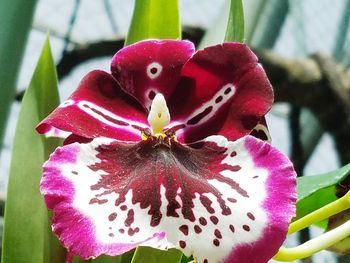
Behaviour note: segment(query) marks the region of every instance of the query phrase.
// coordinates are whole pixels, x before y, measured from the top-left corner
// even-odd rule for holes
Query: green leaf
[[[122,256],[120,256],[112,257],[103,255],[95,259],[87,260],[83,260],[77,257],[74,257],[73,259],[73,263],[87,263],[85,262],[94,263],[122,263]],[[129,263],[131,261],[127,262]]]
[[[296,219],[301,217],[314,211],[337,199],[335,192],[335,187],[346,178],[346,177],[350,175],[350,164],[349,164],[335,171],[329,173],[318,175],[301,177],[297,179],[297,191],[298,195],[297,208],[297,215]],[[326,226],[325,221],[318,226],[324,227]]]
[[[36,133],[35,126],[55,108],[59,102],[59,98],[57,90],[57,78],[54,64],[48,39],[47,38],[33,76],[23,99],[16,130],[14,142],[5,213],[5,223],[4,230],[2,262],[30,263],[53,262],[64,262],[65,252],[59,245],[57,239],[53,235],[49,223],[49,216],[41,195],[39,191],[39,185],[42,172],[42,164],[47,159],[49,154],[60,142],[56,139],[48,139]]]
[[[178,2],[177,0],[136,0],[131,23],[125,43],[125,45],[129,45],[138,41],[149,38],[168,39],[181,39],[181,29],[179,13]]]
[[[112,257],[103,255],[95,259],[87,260],[83,260],[78,257],[73,257],[73,263],[83,263],[87,262],[92,263],[130,263],[133,257],[134,253],[135,250],[130,250],[132,251],[129,251],[120,256],[116,256]]]
[[[226,42],[244,42],[244,14],[243,9],[242,0],[231,0],[229,16],[226,32],[225,39]]]
[[[16,88],[16,81],[25,47],[28,34],[31,26],[37,0],[1,0],[0,3],[0,78],[0,96],[1,100],[0,109],[0,144],[1,144],[6,126],[7,116],[11,105],[14,99]]]
[[[135,252],[134,256],[132,260],[132,263],[145,263],[143,262],[152,263],[166,262],[169,263],[177,263],[181,262],[182,256],[182,252],[176,249],[162,250],[156,249],[149,247],[138,247]]]

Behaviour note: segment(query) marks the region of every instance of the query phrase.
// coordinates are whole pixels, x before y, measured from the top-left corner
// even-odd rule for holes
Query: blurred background
[[[257,53],[275,88],[276,94],[276,102],[267,119],[274,145],[292,158],[300,175],[313,175],[333,170],[350,161],[350,99],[350,74],[348,70],[350,63],[350,0],[244,0],[246,32],[246,41]],[[61,101],[66,99],[86,73],[93,69],[102,69],[108,71],[111,57],[123,44],[131,18],[133,7],[133,1],[117,0],[59,0],[38,0],[28,36],[16,86],[16,93],[10,103],[0,96],[0,108],[9,106],[8,117],[3,134],[0,156],[0,196],[4,203],[11,156],[11,147],[23,92],[28,85],[42,47],[46,34],[50,33],[52,49],[58,72]],[[183,38],[191,40],[201,47],[222,41],[227,20],[229,3],[225,0],[179,0],[181,18],[183,26]],[[350,258],[338,257],[328,252],[322,252],[313,257],[313,262],[350,262]],[[307,240],[310,233],[304,232],[301,236],[289,238],[288,245],[296,245],[299,240]],[[316,229],[311,229],[311,236],[319,235],[320,231]],[[304,261],[311,262],[312,258]]]

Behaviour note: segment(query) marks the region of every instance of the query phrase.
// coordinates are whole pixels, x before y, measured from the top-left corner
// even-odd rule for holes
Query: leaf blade
[[[27,37],[32,24],[31,22],[33,18],[37,0],[21,1],[23,0],[2,0],[0,3],[0,66],[0,96],[1,100],[0,111],[0,144],[2,142],[9,110],[14,98],[16,87],[16,81],[25,47]]]
[[[48,213],[39,190],[39,186],[42,170],[42,164],[46,159],[51,150],[58,146],[59,141],[56,139],[49,139],[43,138],[35,132],[35,125],[57,106],[59,101],[57,89],[57,78],[48,38],[45,43],[36,68],[29,86],[24,96],[15,134],[8,189],[7,200],[5,210],[5,220],[3,244],[2,262],[26,262],[30,263],[51,262],[63,262],[65,253],[59,245],[57,240],[53,235],[49,226],[48,217]]]
[[[229,15],[226,31],[225,38],[225,42],[244,42],[244,16],[242,0],[231,0]]]
[[[162,262],[173,263],[177,263],[181,262],[182,256],[182,252],[176,249],[162,250],[156,249],[149,247],[138,247],[136,250],[132,260],[131,263],[141,263],[146,262],[145,259],[147,259],[147,263],[155,263]]]
[[[131,23],[125,43],[125,45],[129,45],[141,40],[150,38],[169,39],[181,39],[181,33],[180,20],[179,13],[178,0],[136,0]]]
[[[337,199],[336,194],[336,186],[344,180],[350,175],[350,164],[349,164],[339,169],[325,174],[310,176],[299,177],[297,180],[297,191],[298,195],[297,208],[297,215],[296,219],[303,217],[303,216],[312,212]],[[321,227],[326,227],[325,221],[317,225]]]

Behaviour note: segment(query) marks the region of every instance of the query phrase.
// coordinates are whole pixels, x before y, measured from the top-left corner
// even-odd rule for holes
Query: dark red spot
[[[123,211],[127,210],[127,206],[125,205],[123,205],[119,208]]]
[[[184,249],[186,246],[186,242],[182,240],[180,240],[179,243],[180,247]]]
[[[188,232],[189,230],[187,225],[183,225],[179,227],[179,229],[183,234],[187,236],[188,234]]]
[[[200,113],[195,116],[188,121],[187,124],[189,125],[193,125],[199,123],[200,121],[201,120],[212,111],[213,107],[211,106],[208,107]]]
[[[243,229],[248,232],[249,230],[250,232],[250,227],[247,225],[243,225]]]
[[[195,233],[199,234],[200,232],[201,234],[202,230],[200,226],[199,225],[195,225],[194,228]]]
[[[111,213],[108,217],[109,221],[112,221],[116,219],[117,215],[117,213],[115,212],[113,213]]]
[[[73,171],[70,173],[77,175],[78,175],[78,172],[77,171]]]
[[[221,239],[222,237],[221,232],[217,229],[215,229],[214,234],[217,238]]]
[[[235,229],[233,225],[231,223],[229,226],[230,229],[234,234],[235,230]]]
[[[159,211],[155,211],[152,215],[150,225],[153,227],[157,226],[159,224],[162,217],[162,215],[160,211],[158,210]]]
[[[255,216],[250,212],[248,212],[247,215],[249,219],[254,220],[255,220]]]
[[[123,234],[125,231],[124,229],[119,229],[119,232]]]
[[[113,233],[109,233],[110,238],[111,237],[114,237],[114,234]]]
[[[220,241],[218,239],[214,239],[213,242],[213,243],[215,246],[219,246],[220,245]]]
[[[129,236],[133,236],[135,233],[139,232],[139,228],[137,226],[135,229],[129,228],[128,230],[128,234]]]
[[[236,203],[238,201],[236,199],[232,198],[227,198],[227,200],[233,203]]]
[[[236,151],[232,151],[234,152],[231,152],[230,157],[235,157],[237,155]]]
[[[203,263],[208,263],[208,261],[209,260],[205,259],[204,258]]]
[[[218,222],[219,221],[217,217],[215,216],[211,216],[210,219],[212,222],[212,223],[216,225]]]
[[[201,196],[200,199],[200,200],[202,204],[206,209],[209,213],[213,214],[215,211],[211,206],[212,202],[209,198],[205,196]]]
[[[200,217],[199,219],[199,223],[204,226],[207,225],[207,222],[205,218],[204,217]]]
[[[150,71],[152,74],[156,74],[158,71],[159,70],[155,67],[152,67],[150,70]]]
[[[216,98],[215,103],[218,103],[222,101],[224,99],[222,98],[224,97],[220,96]]]
[[[106,199],[104,199],[92,198],[89,203],[90,204],[95,204],[95,203],[99,204],[103,204],[109,201]]]
[[[234,172],[236,172],[240,170],[241,170],[241,166],[239,165],[233,165],[235,166],[231,166],[230,170]]]
[[[134,221],[134,210],[132,209],[130,209],[127,214],[127,217],[124,223],[126,227],[129,227]]]
[[[220,206],[222,209],[222,215],[230,215],[232,213],[230,208],[227,206],[226,205],[223,201],[221,201]]]
[[[153,100],[156,94],[153,90],[149,92],[148,95],[149,99],[152,100]],[[153,69],[152,67],[151,71],[152,73],[152,69]]]
[[[227,88],[224,92],[225,95],[229,94],[232,90],[232,88],[228,87],[230,88]]]

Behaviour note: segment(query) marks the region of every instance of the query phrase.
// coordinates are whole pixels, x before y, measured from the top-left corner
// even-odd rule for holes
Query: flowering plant
[[[47,206],[54,211],[53,229],[65,247],[73,254],[86,259],[104,254],[117,255],[139,246],[151,246],[157,248],[177,247],[190,257],[191,253],[198,262],[245,262],[248,256],[250,262],[265,262],[275,254],[284,240],[290,220],[295,213],[295,173],[289,159],[269,144],[249,135],[270,107],[273,99],[271,87],[262,68],[248,47],[239,43],[227,43],[210,47],[195,53],[192,43],[185,41],[163,40],[149,40],[136,43],[121,50],[112,59],[112,74],[94,70],[83,79],[75,93],[42,122],[37,128],[40,133],[70,132],[66,145],[56,150],[45,164],[41,187]]]
[[[111,61],[111,73],[95,70],[86,75],[70,98],[58,106],[57,83],[49,42],[45,44],[31,83],[24,96],[17,129],[6,206],[2,262],[79,262],[83,259],[95,262],[131,262],[151,262],[266,262],[271,258],[288,261],[306,257],[335,245],[334,250],[347,249],[347,238],[350,234],[350,221],[343,222],[350,205],[347,179],[350,169],[349,165],[329,174],[297,179],[292,165],[286,156],[271,145],[265,117],[273,102],[273,90],[262,67],[253,53],[243,42],[244,34],[242,4],[240,0],[232,0],[225,42],[196,51],[191,41],[171,39],[180,39],[177,1],[152,0],[152,9],[144,0],[136,1],[135,10],[125,47],[117,52]],[[310,225],[333,216],[326,233],[294,248],[280,247],[287,235],[297,232]],[[47,207],[53,212],[51,218],[39,192],[39,185]],[[64,138],[63,147],[50,136]],[[60,244],[48,228],[49,220]],[[37,131],[47,136],[40,136],[33,131],[38,122]],[[341,187],[341,194],[335,195],[335,189]],[[43,175],[40,180],[44,159]]]

